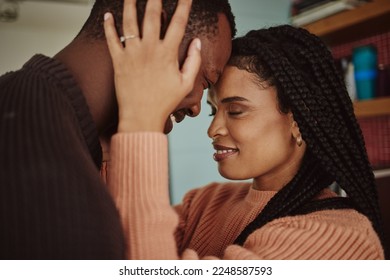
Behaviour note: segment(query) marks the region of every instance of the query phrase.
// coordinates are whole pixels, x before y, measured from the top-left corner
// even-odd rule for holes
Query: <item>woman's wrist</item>
[[[154,120],[144,120],[140,121],[135,119],[133,120],[120,120],[118,124],[118,128],[117,131],[122,133],[141,132],[163,132],[164,130],[164,124],[158,123]]]

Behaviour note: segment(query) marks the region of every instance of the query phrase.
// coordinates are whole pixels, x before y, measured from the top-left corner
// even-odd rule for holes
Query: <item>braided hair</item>
[[[334,63],[331,53],[320,39],[306,30],[285,25],[249,32],[243,37],[233,40],[232,56],[228,64],[255,74],[259,82],[266,81],[277,89],[280,110],[285,113],[291,111],[307,146],[301,167],[293,179],[278,192],[269,202],[264,209],[244,230],[236,240],[235,244],[243,244],[250,233],[274,219],[295,214],[301,208],[311,202],[320,191],[335,182],[346,192],[352,207],[368,217],[383,244],[382,225],[374,176],[368,158],[361,130],[354,115],[353,106],[345,86],[344,81]]]
[[[190,39],[202,35],[207,35],[214,36],[218,31],[218,14],[224,14],[228,20],[232,36],[234,38],[236,31],[235,19],[228,0],[193,0],[186,31],[186,36]],[[86,34],[88,38],[96,40],[105,39],[103,24],[103,15],[108,11],[112,13],[115,18],[116,27],[118,34],[122,34],[122,27],[123,5],[124,0],[96,0],[92,8],[91,12],[80,33]],[[163,8],[165,17],[163,17],[161,30],[163,36],[175,11],[178,0],[162,0]],[[137,12],[138,26],[142,26],[147,0],[137,0]]]

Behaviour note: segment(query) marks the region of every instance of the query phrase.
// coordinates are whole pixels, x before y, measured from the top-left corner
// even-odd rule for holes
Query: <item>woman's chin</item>
[[[239,174],[234,174],[233,172],[229,172],[225,170],[221,169],[219,169],[219,171],[220,175],[226,179],[231,180],[246,180],[251,179],[253,178],[249,178],[242,176],[237,175]]]

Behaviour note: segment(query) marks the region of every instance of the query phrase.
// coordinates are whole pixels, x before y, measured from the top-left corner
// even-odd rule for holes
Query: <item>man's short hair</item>
[[[236,34],[236,28],[234,16],[231,11],[231,7],[228,0],[193,0],[185,36],[188,38],[192,38],[196,36],[200,36],[215,35],[218,31],[218,14],[224,14],[228,20],[231,31],[232,39]],[[111,12],[115,18],[115,22],[118,34],[122,35],[122,26],[123,0],[96,0],[89,16],[80,33],[82,33],[91,39],[99,40],[105,38],[103,24],[103,17],[106,12]],[[164,16],[162,20],[162,36],[163,36],[174,13],[178,0],[163,0],[163,4]],[[141,26],[143,19],[146,4],[147,0],[137,0],[137,10],[139,26]]]

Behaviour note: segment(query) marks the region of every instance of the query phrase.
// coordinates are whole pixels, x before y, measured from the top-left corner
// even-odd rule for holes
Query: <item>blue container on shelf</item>
[[[370,45],[359,46],[354,48],[352,54],[352,59],[354,66],[354,72],[356,87],[358,101],[359,100],[373,99],[376,95],[376,88],[378,71],[377,64],[377,50],[375,46],[370,44]]]

